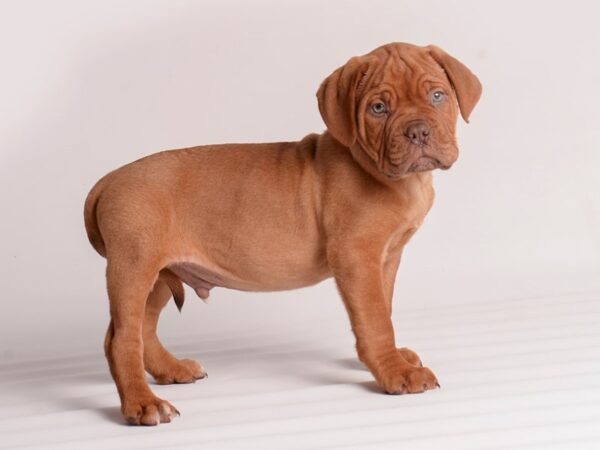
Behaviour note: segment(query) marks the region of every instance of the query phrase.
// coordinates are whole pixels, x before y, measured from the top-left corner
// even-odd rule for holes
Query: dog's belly
[[[227,284],[223,276],[200,265],[193,263],[182,262],[184,263],[177,263],[167,266],[167,267],[185,283],[189,286],[193,288],[198,296],[203,299],[208,298],[209,292],[213,287]]]
[[[325,263],[303,268],[295,267],[291,270],[281,267],[275,267],[267,271],[256,270],[251,274],[233,274],[226,270],[214,268],[212,264],[205,264],[194,262],[177,262],[169,264],[167,268],[189,286],[193,288],[198,296],[203,299],[208,299],[209,291],[214,287],[222,287],[245,291],[271,291],[295,289],[315,284],[331,276],[331,272]]]

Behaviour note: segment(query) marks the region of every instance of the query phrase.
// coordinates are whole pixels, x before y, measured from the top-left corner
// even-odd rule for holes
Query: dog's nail
[[[440,384],[438,383],[440,382],[436,382],[436,386],[437,388],[441,388]]]

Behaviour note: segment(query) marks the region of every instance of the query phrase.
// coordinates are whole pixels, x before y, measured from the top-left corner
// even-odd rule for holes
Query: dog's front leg
[[[401,250],[394,254],[390,255],[384,260],[382,268],[384,296],[389,313],[391,315],[393,303],[393,298],[395,283],[397,272],[400,263],[401,255]],[[411,364],[422,368],[423,364],[418,354],[409,348],[404,347],[397,350],[405,360]]]
[[[438,384],[436,377],[430,369],[416,366],[407,361],[396,347],[393,326],[383,281],[384,275],[380,253],[372,251],[365,252],[365,247],[331,251],[329,255],[330,264],[350,318],[352,329],[356,338],[356,346],[359,358],[371,371],[379,385],[388,393],[394,394],[423,392],[425,390],[437,388]]]

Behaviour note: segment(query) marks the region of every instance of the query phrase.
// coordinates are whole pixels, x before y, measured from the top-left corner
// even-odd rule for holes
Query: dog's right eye
[[[386,113],[387,113],[387,107],[385,103],[379,101],[371,105],[371,110],[374,114],[378,115],[382,115]]]

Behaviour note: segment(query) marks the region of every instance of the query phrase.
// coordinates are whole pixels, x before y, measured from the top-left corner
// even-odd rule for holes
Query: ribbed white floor
[[[399,448],[422,449],[600,449],[600,293],[482,303],[465,303],[439,306],[432,310],[402,308],[395,318],[398,343],[413,348],[436,373],[443,389],[418,395],[390,396],[379,393],[369,373],[356,362],[347,323],[342,315],[299,326],[288,332],[200,336],[187,342],[170,342],[169,348],[178,355],[200,359],[209,372],[209,378],[192,385],[152,386],[157,394],[173,402],[183,415],[172,423],[154,428],[129,427],[122,424],[117,405],[117,394],[101,353],[8,363],[0,366],[0,448],[123,449],[144,448],[279,449],[356,448],[366,449]]]

